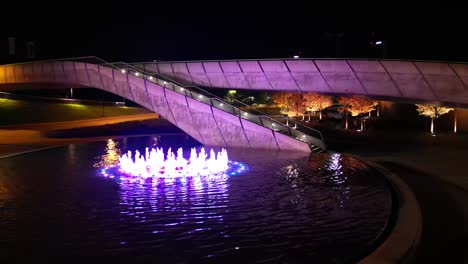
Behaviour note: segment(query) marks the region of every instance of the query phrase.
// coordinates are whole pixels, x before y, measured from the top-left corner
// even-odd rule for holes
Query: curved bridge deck
[[[382,98],[413,102],[425,102],[468,106],[468,64],[464,63],[433,62],[423,61],[343,59],[274,59],[272,60],[242,60],[208,61],[160,62],[137,63],[132,64],[149,72],[159,73],[186,84],[196,85],[215,88],[284,91],[315,92],[339,95],[360,95],[377,98]]]
[[[283,124],[266,116],[257,116],[234,107],[216,98],[211,98],[184,87],[142,72],[129,65],[97,64],[66,60],[68,61],[59,61],[35,62],[0,66],[0,89],[7,90],[52,87],[62,88],[77,87],[91,87],[101,89],[119,95],[135,102],[159,114],[181,129],[201,143],[210,146],[234,147],[258,149],[307,151],[325,149],[323,138],[319,131],[311,130],[315,135],[307,134]]]

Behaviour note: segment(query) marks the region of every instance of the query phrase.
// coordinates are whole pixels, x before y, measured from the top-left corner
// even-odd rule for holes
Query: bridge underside
[[[421,102],[468,106],[468,64],[413,61],[381,60],[296,59],[279,60],[202,61],[134,63],[134,66],[153,72],[161,74],[185,84],[216,88],[276,91],[313,92],[340,95],[355,95],[409,102]]]
[[[130,74],[124,73],[117,69],[94,64],[66,61],[21,64],[0,66],[0,89],[7,90],[32,88],[89,87],[101,89],[119,95],[137,103],[159,114],[204,145],[213,146],[276,150],[289,150],[310,152],[311,150],[308,144],[273,130],[258,125],[245,119],[188,97],[147,80]]]

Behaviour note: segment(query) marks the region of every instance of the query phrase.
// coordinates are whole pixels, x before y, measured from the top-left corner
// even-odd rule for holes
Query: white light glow
[[[151,80],[153,80],[153,77],[151,76],[148,78]]]
[[[166,156],[162,148],[150,149],[146,148],[145,155],[140,155],[139,151],[135,151],[135,155],[132,158],[132,152],[122,155],[119,159],[120,167],[120,171],[125,174],[147,178],[167,178],[210,175],[224,173],[229,167],[229,163],[227,151],[223,149],[216,154],[212,148],[208,155],[203,147],[198,154],[195,148],[191,149],[189,160],[183,157],[183,149],[180,147],[175,155],[169,147]]]
[[[139,73],[137,72],[136,71],[135,76],[139,76]]]
[[[126,73],[126,70],[122,69],[121,71],[122,73]]]
[[[376,43],[374,44],[378,45],[382,44],[382,41],[376,41]]]

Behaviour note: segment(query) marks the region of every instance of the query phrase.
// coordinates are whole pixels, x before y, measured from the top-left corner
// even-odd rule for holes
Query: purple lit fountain
[[[175,154],[169,147],[165,156],[163,148],[146,148],[144,157],[137,149],[134,156],[131,151],[119,157],[118,161],[114,164],[109,164],[100,171],[104,176],[114,178],[118,175],[129,178],[157,179],[160,178],[182,178],[206,176],[211,177],[224,177],[228,174],[233,175],[244,171],[245,167],[243,163],[229,161],[227,152],[224,148],[219,152],[216,153],[212,148],[208,155],[203,147],[199,152],[194,148],[191,149],[189,159],[183,157],[183,149],[179,148]]]

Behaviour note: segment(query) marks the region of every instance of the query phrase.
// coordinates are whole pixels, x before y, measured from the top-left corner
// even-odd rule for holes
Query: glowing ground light
[[[136,150],[134,156],[130,150],[127,154],[120,156],[118,164],[101,168],[101,175],[112,178],[118,177],[122,177],[143,179],[176,178],[185,178],[201,176],[204,177],[216,178],[236,175],[246,171],[246,166],[239,162],[229,161],[227,151],[224,149],[216,153],[212,148],[208,155],[202,147],[198,153],[195,148],[191,149],[189,160],[183,157],[183,149],[179,148],[174,154],[170,147],[165,154],[162,148],[152,148],[150,151],[147,147],[143,156]]]

